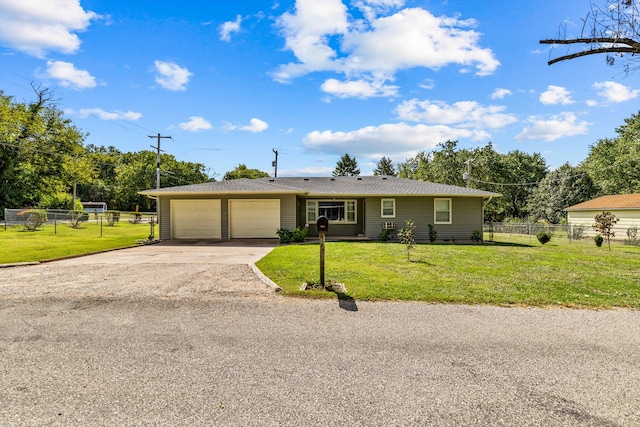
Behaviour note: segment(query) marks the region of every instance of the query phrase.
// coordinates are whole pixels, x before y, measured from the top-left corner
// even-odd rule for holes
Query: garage
[[[173,239],[221,239],[221,199],[204,199],[202,200],[171,200],[170,206],[171,214],[171,227]]]
[[[230,238],[276,238],[276,232],[280,227],[280,199],[255,199],[251,200],[239,199],[229,200],[229,224]]]

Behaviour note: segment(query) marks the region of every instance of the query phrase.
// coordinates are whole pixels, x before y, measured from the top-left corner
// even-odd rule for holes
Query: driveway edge
[[[262,273],[254,263],[251,263],[247,264],[251,269],[258,277],[261,281],[271,288],[276,292],[278,292],[282,291],[282,288]]]

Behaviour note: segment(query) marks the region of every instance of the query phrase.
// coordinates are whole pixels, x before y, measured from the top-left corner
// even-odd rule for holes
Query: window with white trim
[[[452,208],[452,202],[450,198],[435,198],[434,201],[434,224],[452,224],[452,216],[451,212]]]
[[[381,199],[381,217],[384,218],[395,218],[395,199]]]
[[[307,207],[306,216],[308,222],[316,222],[319,216],[324,216],[328,218],[330,222],[339,223],[357,223],[357,205],[356,200],[307,200]]]

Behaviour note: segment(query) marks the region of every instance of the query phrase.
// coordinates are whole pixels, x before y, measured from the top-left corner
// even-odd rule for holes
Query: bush
[[[429,240],[431,243],[435,242],[437,236],[437,232],[432,224],[428,224],[428,232]]]
[[[70,227],[78,229],[82,223],[87,221],[89,217],[89,215],[87,212],[79,210],[73,210],[68,213],[70,220]]]
[[[308,230],[308,228],[307,227],[301,228],[302,227],[297,227],[292,233],[291,239],[295,242],[304,242],[306,238]]]
[[[116,210],[108,210],[104,212],[109,226],[114,226],[119,222],[120,216],[120,211]]]
[[[536,236],[539,242],[543,245],[547,243],[551,240],[551,233],[546,231],[543,231],[538,233],[537,232]]]
[[[45,210],[37,209],[29,209],[18,213],[18,216],[21,216],[25,218],[24,226],[24,230],[29,231],[34,231],[41,226],[48,220],[47,213]]]
[[[481,231],[477,230],[474,230],[472,233],[471,240],[476,243],[480,243],[484,240],[483,239]]]
[[[292,240],[292,233],[289,229],[281,228],[277,230],[276,234],[277,234],[279,238],[279,242],[282,244],[286,243],[290,243]]]
[[[283,228],[278,229],[276,233],[279,238],[279,242],[283,244],[293,242],[304,242],[306,238],[308,231],[307,225],[306,227],[297,227],[293,232],[287,229]]]
[[[389,229],[382,229],[380,233],[379,232],[378,240],[381,242],[387,242],[391,240],[392,238],[392,234],[393,230]]]
[[[595,237],[594,235],[594,240],[597,247],[601,247],[603,243],[604,239],[602,235],[598,234]]]

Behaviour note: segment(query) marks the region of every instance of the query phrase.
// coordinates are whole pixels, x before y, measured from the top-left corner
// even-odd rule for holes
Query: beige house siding
[[[613,229],[615,233],[614,239],[627,239],[627,229],[633,226],[637,226],[640,230],[640,209],[634,209],[632,210],[608,210],[615,215],[618,221]],[[583,227],[585,237],[593,237],[597,232],[591,227],[595,222],[595,216],[603,211],[601,210],[587,210],[583,211],[567,211],[568,216],[567,220],[570,225]]]
[[[221,199],[221,215],[222,239],[225,240],[229,239],[229,229],[228,200],[233,199],[280,199],[280,228],[287,228],[291,230],[295,228],[296,220],[295,214],[296,210],[296,199],[295,195],[252,195],[249,197],[246,195],[233,196],[223,195],[216,197],[217,195],[204,196],[192,195],[186,195],[182,196],[160,196],[160,232],[159,237],[162,241],[171,239],[171,223],[170,200],[189,199]],[[277,238],[276,229],[272,238]]]

